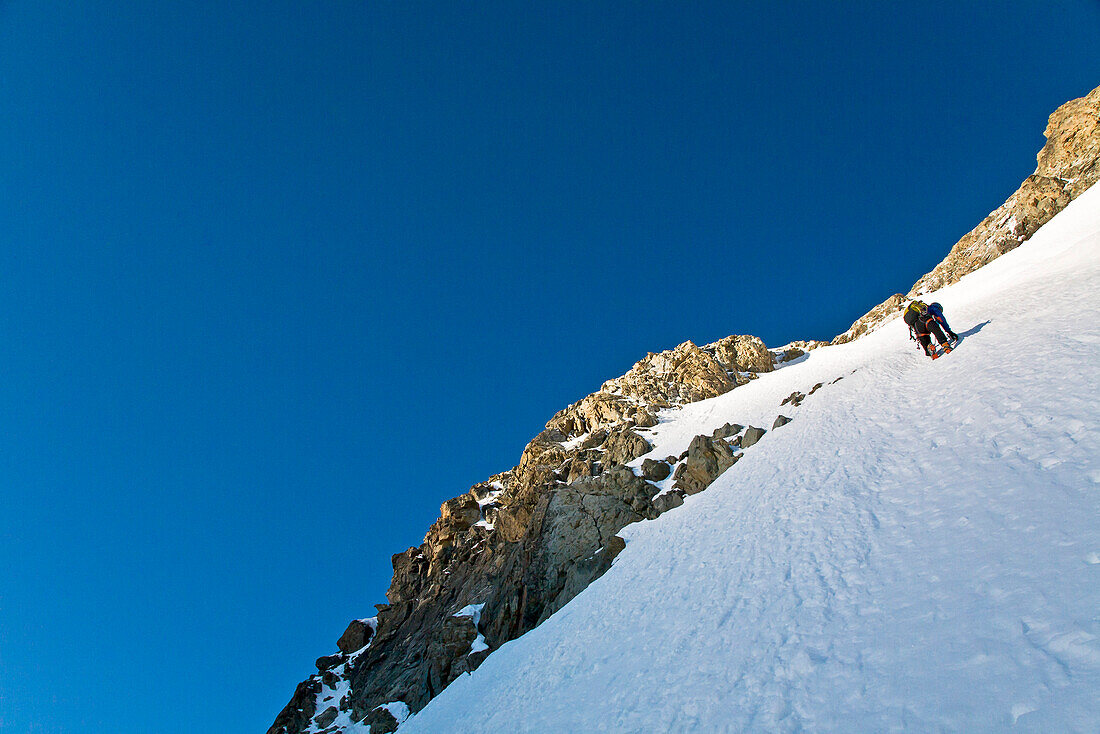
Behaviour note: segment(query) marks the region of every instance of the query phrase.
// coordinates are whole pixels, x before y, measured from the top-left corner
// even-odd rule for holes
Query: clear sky
[[[331,652],[348,619],[372,615],[389,582],[391,555],[419,542],[444,500],[516,462],[523,446],[554,412],[622,373],[647,352],[739,333],[756,333],[772,346],[799,338],[830,338],[892,292],[905,290],[1033,171],[1048,113],[1100,84],[1100,2],[631,3],[345,2],[107,2],[8,0],[0,10],[0,732],[263,732],[320,655]]]

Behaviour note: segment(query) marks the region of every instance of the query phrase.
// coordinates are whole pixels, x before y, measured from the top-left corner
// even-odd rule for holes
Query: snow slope
[[[729,421],[769,428],[780,412],[794,422],[771,431],[708,489],[657,520],[626,527],[627,546],[609,571],[543,625],[492,654],[474,674],[461,677],[401,727],[401,734],[452,732],[857,731],[1100,731],[1100,424],[1095,403],[1100,373],[1100,189],[1094,186],[1022,246],[926,300],[940,300],[962,344],[936,363],[916,351],[899,319],[852,343],[813,351],[807,358],[720,397],[668,412],[650,434],[657,458],[682,452],[692,437]],[[779,405],[794,389],[806,393],[819,381],[825,384],[797,408]]]

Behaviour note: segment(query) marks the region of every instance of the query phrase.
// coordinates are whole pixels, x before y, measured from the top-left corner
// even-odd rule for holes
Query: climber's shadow
[[[959,333],[958,335],[960,339],[968,337],[978,333],[987,325],[992,322],[989,320],[985,321],[972,327],[968,330],[964,332]]]

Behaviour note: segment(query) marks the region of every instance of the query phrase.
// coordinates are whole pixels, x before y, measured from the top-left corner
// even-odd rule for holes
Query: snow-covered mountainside
[[[394,579],[375,616],[354,621],[278,715],[268,734],[324,734],[403,731],[984,730],[1009,726],[1098,731],[1097,577],[1100,572],[1098,437],[1090,399],[1098,367],[1097,286],[1100,179],[1100,92],[1099,88],[1051,114],[1037,169],[1007,201],[956,244],[942,263],[914,285],[911,295],[941,302],[962,342],[958,350],[932,363],[907,340],[895,293],[831,342],[796,342],[774,350],[750,334],[648,354],[628,372],[554,415],[524,450],[517,464],[447,501],[420,545],[393,556]]]
[[[934,363],[916,351],[899,319],[852,343],[814,350],[796,362],[720,396],[664,412],[645,434],[655,447],[644,457],[680,454],[695,436],[731,423],[771,427],[779,414],[793,420],[768,432],[705,492],[687,497],[681,508],[622,529],[627,544],[610,570],[539,627],[500,648],[472,674],[463,675],[402,726],[400,732],[708,731],[1097,731],[1100,726],[1100,423],[1095,402],[1100,376],[1100,187],[1093,187],[1017,249],[928,298],[941,302],[962,344]],[[807,396],[796,406],[780,403],[796,391]]]

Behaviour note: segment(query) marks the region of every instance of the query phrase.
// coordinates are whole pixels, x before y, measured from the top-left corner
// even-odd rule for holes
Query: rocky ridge
[[[701,347],[690,342],[643,358],[630,371],[553,416],[524,450],[517,465],[446,502],[421,545],[393,556],[394,579],[375,617],[353,621],[337,643],[338,652],[317,659],[318,673],[301,682],[268,734],[334,734],[359,723],[376,733],[392,731],[463,672],[472,671],[496,648],[537,626],[607,570],[624,543],[615,533],[629,523],[656,516],[683,503],[683,497],[703,490],[758,441],[766,429],[730,424],[694,439],[681,456],[650,457],[646,431],[657,423],[662,411],[723,394],[826,343],[800,341],[773,352],[754,336],[733,336]],[[1086,97],[1063,105],[1050,118],[1038,169],[1007,202],[955,245],[945,260],[915,284],[908,298],[949,284],[1020,244],[1100,177],[1100,87]],[[897,293],[859,319],[832,343],[850,342],[895,316],[907,297]],[[793,410],[823,386],[817,384],[784,400],[771,430],[784,426]]]
[[[1084,97],[1067,102],[1050,115],[1044,134],[1047,142],[1037,155],[1037,168],[1011,197],[956,243],[942,262],[916,282],[907,294],[895,294],[855,321],[848,330],[834,339],[833,344],[845,343],[857,338],[896,316],[905,302],[951,284],[1025,242],[1044,224],[1100,179],[1100,86]]]
[[[317,659],[317,673],[300,684],[268,734],[336,733],[356,722],[369,725],[372,732],[393,731],[407,712],[418,710],[459,675],[476,668],[495,648],[537,626],[607,570],[624,543],[616,534],[626,524],[654,517],[683,503],[684,496],[702,491],[764,433],[764,429],[728,424],[708,436],[697,436],[683,455],[646,459],[637,466],[626,466],[651,450],[645,431],[658,423],[660,411],[720,395],[800,356],[823,342],[803,342],[773,353],[755,336],[735,335],[701,347],[689,341],[670,350],[645,355],[630,371],[554,415],[524,450],[518,464],[442,504],[440,514],[420,545],[392,557],[394,573],[385,604],[377,605],[377,616],[352,622],[337,643],[337,652]]]

